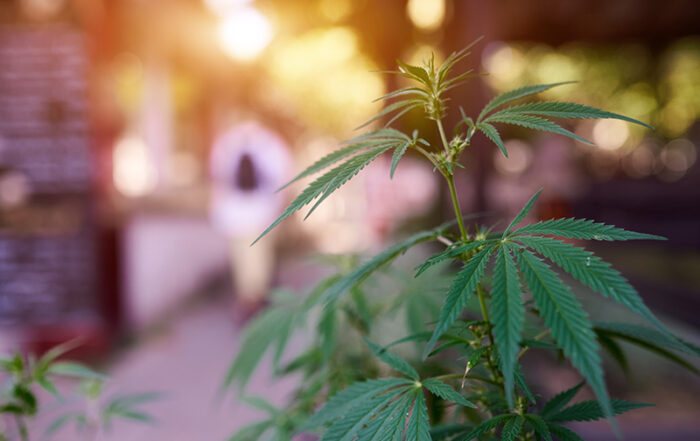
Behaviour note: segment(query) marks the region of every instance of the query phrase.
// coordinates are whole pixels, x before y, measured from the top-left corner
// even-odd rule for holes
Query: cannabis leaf
[[[406,87],[387,94],[374,101],[387,100],[399,97],[406,98],[388,105],[379,113],[362,124],[357,128],[362,128],[383,117],[396,112],[385,124],[386,127],[412,109],[422,107],[429,118],[438,120],[444,116],[445,108],[445,102],[444,93],[462,84],[468,79],[476,76],[471,69],[448,79],[450,73],[454,66],[470,54],[468,50],[472,45],[465,48],[458,52],[454,52],[443,62],[441,66],[436,68],[434,58],[430,57],[425,66],[410,65],[397,59],[398,70],[381,72],[397,75],[408,79],[417,82],[417,86]]]
[[[541,188],[530,199],[526,204],[514,218],[510,223],[503,233],[502,238],[506,238],[511,229],[515,226],[527,216],[542,192]]]
[[[684,359],[670,351],[673,350],[697,357],[700,351],[696,346],[682,340],[643,326],[624,323],[613,323],[597,322],[594,329],[601,344],[605,345],[611,354],[624,369],[626,365],[626,359],[621,347],[616,343],[616,339],[638,346],[663,357],[697,374],[700,373],[697,368]]]
[[[561,392],[546,402],[543,408],[541,413],[543,417],[547,417],[555,413],[568,404],[575,396],[578,392],[583,386],[585,382],[581,382],[573,387]]]
[[[503,93],[492,99],[482,110],[477,119],[477,123],[482,121],[484,117],[491,111],[507,103],[520,98],[531,95],[536,94],[557,86],[575,83],[571,81],[566,82],[552,83],[549,84],[535,85],[526,86]]]
[[[584,310],[569,289],[549,267],[532,253],[526,250],[521,250],[518,257],[519,267],[547,326],[551,329],[552,335],[572,363],[588,381],[607,413],[611,413],[608,404],[609,398],[606,391],[600,357],[598,351],[598,345],[590,322]]]
[[[463,243],[457,242],[443,251],[432,256],[425,261],[418,269],[415,275],[416,278],[421,275],[427,269],[437,264],[446,260],[451,259],[462,254],[465,254],[489,244],[494,244],[493,240],[484,241],[480,240],[475,240],[467,243]]]
[[[666,238],[660,236],[630,231],[585,219],[565,218],[542,221],[522,227],[513,234],[518,235],[548,235],[567,238],[590,240],[613,241],[640,240],[666,240]]]
[[[595,118],[607,118],[616,119],[641,125],[653,129],[648,124],[626,116],[575,103],[550,101],[529,103],[513,106],[491,113],[498,108],[517,99],[542,92],[554,87],[571,83],[569,82],[547,84],[528,86],[506,92],[492,99],[483,109],[477,119],[476,123],[471,123],[463,118],[468,124],[483,132],[501,151],[507,158],[507,151],[499,133],[492,123],[503,123],[551,133],[560,134],[587,144],[593,143],[541,116],[572,119]]]
[[[496,257],[491,304],[491,317],[493,324],[493,334],[500,357],[501,367],[505,383],[506,399],[511,407],[513,404],[513,378],[517,353],[519,349],[520,335],[523,329],[524,317],[524,309],[521,289],[516,266],[512,254],[513,249],[511,245],[505,243],[500,246]]]
[[[566,136],[586,144],[593,145],[591,142],[577,135],[570,131],[563,128],[555,123],[543,118],[528,115],[512,114],[496,114],[485,119],[484,122],[489,123],[502,123],[520,126],[523,127],[540,131],[549,132]],[[476,126],[479,128],[480,124]]]
[[[554,117],[574,119],[600,119],[604,118],[611,119],[617,119],[628,122],[638,124],[653,130],[653,127],[645,123],[629,117],[580,104],[569,102],[556,102],[549,101],[545,102],[536,102],[523,104],[506,108],[490,116],[515,114],[534,115],[540,115]]]
[[[394,378],[369,380],[355,383],[331,397],[321,409],[312,416],[302,428],[302,430],[316,427],[324,425],[348,413],[348,411],[362,403],[390,390],[414,384],[414,382],[406,379]]]
[[[548,427],[551,433],[558,437],[562,441],[586,441],[576,433],[570,429],[566,427],[556,424],[549,423]]]
[[[448,385],[434,378],[430,378],[422,381],[423,386],[427,389],[434,395],[446,400],[457,403],[463,406],[475,408],[475,405],[467,400],[460,394],[453,389]]]
[[[526,414],[525,417],[526,420],[533,429],[535,431],[536,435],[548,441],[552,441],[551,434],[546,422],[541,416],[534,414]]]
[[[422,384],[405,379],[387,378],[356,383],[335,395],[303,426],[303,430],[331,423],[328,429],[322,436],[322,441],[349,441],[354,439],[363,440],[384,441],[400,439],[404,436],[406,440],[423,441],[431,441],[429,422]]]
[[[402,373],[415,381],[419,381],[419,376],[415,369],[407,363],[407,362],[396,355],[366,338],[363,338],[365,342],[375,356],[394,369]]]
[[[577,421],[581,422],[598,420],[605,417],[604,413],[601,408],[599,402],[589,400],[580,402],[572,405],[554,414],[547,417],[547,421],[552,422],[562,422]],[[618,415],[634,409],[653,406],[650,404],[630,402],[623,400],[611,400],[612,413]]]
[[[397,110],[401,110],[393,116],[384,126],[388,126],[393,122],[412,109],[422,106],[424,101],[419,98],[412,98],[403,100],[393,103],[386,107],[379,113],[363,123],[355,129],[359,129],[365,127],[375,121]]]
[[[514,236],[512,239],[532,249],[548,259],[586,286],[619,303],[624,305],[650,322],[663,332],[669,334],[663,325],[646,306],[637,292],[621,274],[591,252],[584,249],[562,241],[548,237],[526,236]]]
[[[294,295],[288,293],[280,292],[276,293],[277,303],[268,308],[259,315],[247,326],[242,335],[240,349],[225,378],[222,388],[228,388],[236,381],[242,391],[244,389],[264,354],[269,350],[273,350],[274,356],[274,363],[277,364],[298,321],[299,316],[298,307],[293,303]]]
[[[350,159],[326,173],[313,182],[284,210],[282,214],[255,239],[253,245],[283,220],[310,203],[316,200],[315,204],[306,215],[308,217],[322,201],[357,174],[370,163],[383,153],[394,147],[396,145],[392,143],[391,144],[374,147]]]
[[[468,441],[472,440],[477,439],[487,432],[499,426],[515,416],[511,414],[503,414],[491,418],[484,421],[466,435],[462,437],[457,438],[457,440],[462,441]]]
[[[478,125],[478,129],[482,131],[492,142],[497,145],[503,154],[507,158],[508,156],[507,151],[503,141],[499,133],[496,128],[492,125],[486,122],[483,122]]]
[[[272,427],[273,423],[269,419],[264,421],[256,422],[239,429],[239,431],[228,439],[228,441],[258,441],[267,430]]]
[[[495,249],[495,245],[488,245],[468,261],[457,275],[446,296],[445,302],[437,324],[431,338],[424,351],[423,357],[426,358],[441,335],[445,332],[461,313],[470,297],[477,288],[477,285],[484,273],[487,264],[491,256]]]
[[[414,392],[415,400],[411,414],[409,418],[406,430],[406,441],[431,441],[429,419],[424,396],[421,388],[417,388]]]
[[[310,175],[318,172],[337,162],[355,154],[373,147],[381,147],[397,145],[403,145],[407,146],[411,139],[403,133],[394,129],[388,128],[383,128],[378,130],[372,131],[358,137],[345,141],[340,144],[345,146],[319,159],[295,177],[281,188],[282,189],[299,180]]]
[[[319,302],[327,304],[351,287],[360,283],[370,275],[384,265],[390,262],[416,244],[434,239],[441,234],[443,227],[438,227],[437,229],[418,233],[414,235],[378,254],[362,265],[361,265],[329,287],[319,300]]]
[[[524,423],[524,417],[520,415],[516,415],[511,417],[504,425],[503,430],[501,436],[501,441],[515,441],[520,434],[522,427]]]
[[[652,329],[639,325],[627,323],[611,322],[595,322],[595,330],[604,332],[612,336],[623,338],[641,340],[653,345],[682,352],[689,355],[700,356],[700,348],[677,337],[672,338],[665,333],[661,333]]]

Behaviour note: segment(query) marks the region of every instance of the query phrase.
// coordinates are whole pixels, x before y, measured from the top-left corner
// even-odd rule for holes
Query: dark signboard
[[[71,25],[0,25],[0,325],[51,325],[73,320],[89,320],[97,315],[98,307],[96,285],[98,267],[91,186],[92,178],[87,115],[87,62],[84,35]]]

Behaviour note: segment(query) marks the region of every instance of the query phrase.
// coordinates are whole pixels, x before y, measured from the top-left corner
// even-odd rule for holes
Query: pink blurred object
[[[245,235],[258,234],[278,216],[285,201],[282,193],[276,191],[290,178],[291,160],[287,146],[280,137],[257,122],[244,122],[225,132],[216,139],[211,154],[210,165],[212,180],[212,192],[210,210],[210,215],[213,225],[230,237],[238,237]]]
[[[411,158],[407,157],[402,159],[394,174],[393,179],[388,179],[390,171],[390,162],[387,157],[374,162],[367,169],[365,174],[367,205],[367,221],[371,233],[379,243],[383,243],[398,223],[407,218],[424,214],[431,208],[434,196],[437,192],[437,183],[434,175],[426,164]]]

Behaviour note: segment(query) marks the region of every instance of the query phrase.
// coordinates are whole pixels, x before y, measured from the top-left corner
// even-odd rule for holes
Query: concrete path
[[[232,322],[226,302],[219,299],[197,304],[174,319],[157,333],[124,354],[109,370],[110,382],[105,395],[147,392],[163,392],[163,399],[141,406],[157,420],[151,424],[116,422],[111,432],[102,435],[98,439],[108,441],[224,441],[238,429],[262,416],[260,412],[236,401],[233,391],[221,400],[218,394],[219,388],[239,343],[239,332]],[[263,360],[259,369],[252,379],[247,391],[251,395],[259,395],[278,405],[283,404],[294,387],[294,380],[272,381],[270,365]],[[59,441],[79,441],[87,438],[74,432],[72,428],[65,428],[49,439]],[[45,427],[50,419],[47,415],[41,425]]]

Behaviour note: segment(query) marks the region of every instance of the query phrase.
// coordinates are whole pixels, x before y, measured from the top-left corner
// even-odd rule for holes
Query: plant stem
[[[539,341],[549,335],[551,331],[550,329],[547,329],[534,337],[533,340],[535,341]],[[526,347],[521,350],[517,356],[518,361],[530,348]]]
[[[467,235],[459,203],[456,192],[453,175],[448,172],[445,176],[448,184],[451,196],[454,211],[456,216],[460,231],[460,235],[462,240],[467,240]],[[487,321],[489,320],[485,317],[484,317]]]
[[[491,327],[491,323],[485,301],[484,291],[481,283],[477,283],[477,291],[481,312],[486,324],[487,331],[491,348],[495,348],[495,342]],[[487,364],[496,382],[500,387],[503,392],[505,391],[503,383],[498,370],[493,361],[493,354],[491,353],[487,358]]]
[[[488,367],[491,372],[493,379],[488,382],[498,386],[505,395],[505,389],[502,378],[494,362],[493,355],[493,350],[495,341],[492,333],[491,324],[485,301],[485,297],[483,289],[480,283],[476,286],[482,315],[487,327],[491,350],[487,360]],[[454,211],[460,230],[461,240],[467,240],[467,233],[465,228],[462,214],[454,182],[454,175],[450,168],[442,167],[441,170],[448,184],[451,196]],[[449,161],[453,160],[445,134],[441,120],[437,118],[436,122],[445,151],[445,160]]]
[[[441,236],[437,236],[436,239],[448,247],[454,244],[455,243],[451,240],[445,237],[440,235]]]
[[[442,124],[441,119],[437,119],[436,121],[438,128],[439,133],[442,141],[445,152],[448,156],[449,158],[449,145],[447,141],[444,129]]]
[[[481,283],[477,283],[477,293],[479,301],[481,312],[485,322],[489,325],[488,328],[488,333],[491,344],[493,344],[493,340],[494,341],[490,326],[490,321],[488,311],[486,307],[485,300],[484,292]]]
[[[464,226],[464,222],[455,187],[453,174],[450,168],[444,167],[444,170],[441,170],[448,184],[451,196],[453,207],[460,231],[461,239],[466,241],[467,237],[466,230]],[[447,141],[443,125],[441,119],[435,119],[445,152],[445,160],[451,161],[452,159],[449,149],[449,145]]]
[[[436,169],[440,170],[440,166],[439,165],[434,159],[431,154],[421,147],[416,145],[414,146],[413,146],[416,150],[422,154],[433,164]]]
[[[466,378],[484,382],[495,385],[499,385],[499,383],[491,379],[482,376],[467,374]],[[462,374],[448,374],[435,377],[433,378],[441,381],[447,380],[456,379],[461,379],[465,376]]]

